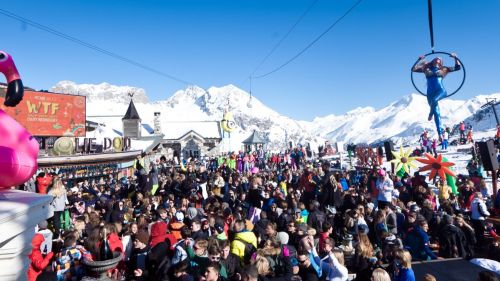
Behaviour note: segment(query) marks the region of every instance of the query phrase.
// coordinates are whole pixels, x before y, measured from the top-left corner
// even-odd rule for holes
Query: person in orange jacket
[[[467,133],[467,143],[473,143],[473,135],[472,128],[470,128]]]
[[[54,254],[53,252],[49,252],[44,258],[40,249],[41,244],[44,242],[44,237],[42,234],[36,233],[32,240],[32,251],[28,256],[30,260],[29,268],[27,273],[28,281],[36,281],[38,275],[40,275],[43,271],[49,264]]]
[[[43,173],[39,173],[36,179],[37,187],[37,193],[43,194],[47,194],[48,188],[48,187],[52,182],[52,177],[50,174],[42,172]]]
[[[171,223],[170,221],[169,227],[170,233],[172,233],[175,238],[175,239],[180,240],[182,239],[181,231],[182,227],[186,224],[183,223],[184,219],[184,215],[181,211],[177,211],[175,214],[174,219]]]

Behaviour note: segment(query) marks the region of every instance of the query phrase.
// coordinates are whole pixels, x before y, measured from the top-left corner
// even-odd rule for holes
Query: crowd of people
[[[309,159],[302,149],[296,149],[285,155],[279,154],[259,156],[259,152],[230,154],[207,161],[189,159],[178,166],[164,157],[138,157],[134,176],[95,182],[83,180],[71,187],[55,173],[39,173],[36,179],[37,192],[53,195],[53,216],[40,224],[33,240],[28,280],[93,280],[82,264],[83,260],[97,261],[117,257],[120,263],[108,272],[110,280],[203,280],[210,281],[229,280],[268,281],[293,280],[415,280],[411,262],[460,257],[468,260],[479,256],[500,262],[499,238],[493,225],[486,223],[486,219],[500,204],[490,193],[484,193],[482,183],[468,176],[461,176],[456,179],[459,193],[455,194],[442,178],[432,185],[418,172],[400,177],[381,167],[348,171],[331,168],[331,163]],[[492,272],[486,271],[479,275],[479,280],[498,280]],[[244,164],[243,157],[256,159]],[[424,280],[437,280],[431,274]]]

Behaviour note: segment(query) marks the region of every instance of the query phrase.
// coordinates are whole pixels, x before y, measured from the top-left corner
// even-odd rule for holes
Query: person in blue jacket
[[[412,70],[414,72],[424,73],[427,81],[427,90],[426,94],[428,103],[430,107],[430,112],[428,118],[430,122],[434,116],[434,119],[438,135],[441,135],[443,129],[442,128],[440,112],[438,102],[448,96],[443,84],[443,80],[448,73],[460,70],[461,68],[460,63],[455,54],[451,54],[451,57],[455,59],[455,66],[451,67],[443,66],[442,59],[438,57],[429,62],[425,62],[425,56],[421,56],[419,61]]]
[[[411,263],[412,259],[411,255],[408,251],[400,249],[396,251],[395,256],[394,264],[395,272],[393,280],[396,281],[415,281],[415,276],[414,272],[411,267]]]
[[[431,250],[429,237],[427,233],[429,227],[427,221],[421,220],[408,234],[405,240],[405,245],[411,254],[413,260],[433,260],[437,259],[437,255]]]

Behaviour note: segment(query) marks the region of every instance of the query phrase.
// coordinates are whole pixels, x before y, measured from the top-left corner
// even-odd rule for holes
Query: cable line
[[[72,42],[86,47],[93,50],[101,53],[116,59],[135,66],[164,77],[186,85],[191,85],[192,83],[148,66],[144,64],[127,58],[89,43],[46,26],[0,8],[0,14],[1,14],[19,21],[24,24],[27,24]]]
[[[316,4],[319,0],[314,0],[314,1],[302,14],[298,19],[292,26],[288,31],[279,41],[263,59],[246,79],[245,81],[249,79],[267,60],[276,50],[292,32],[295,28],[303,19],[310,11]]]
[[[359,0],[349,9],[338,19],[334,22],[322,33],[303,49],[297,54],[287,61],[278,67],[264,74],[257,76],[253,76],[254,79],[263,78],[276,72],[280,70],[284,67],[292,62],[304,53],[318,41],[325,35],[335,26],[341,21],[360,4],[363,0]]]

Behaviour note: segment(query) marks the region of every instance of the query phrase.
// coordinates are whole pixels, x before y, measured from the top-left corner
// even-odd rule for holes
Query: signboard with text
[[[18,122],[24,126],[33,136],[85,136],[86,106],[86,96],[81,96],[32,91],[25,90],[24,97],[22,101],[14,108],[4,106],[3,104],[5,97],[5,89],[0,88],[0,108],[6,112]]]

